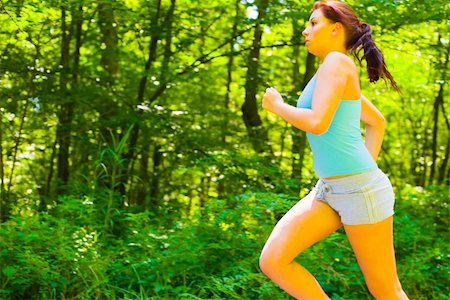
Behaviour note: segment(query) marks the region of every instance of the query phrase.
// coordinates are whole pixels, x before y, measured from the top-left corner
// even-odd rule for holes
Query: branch
[[[218,46],[212,50],[210,52],[203,55],[198,58],[183,70],[175,74],[177,75],[181,75],[186,73],[191,69],[203,63],[211,61],[211,59],[207,59],[211,54],[217,51],[227,45],[241,35],[246,32],[249,31],[255,27],[255,25],[245,29],[238,32],[232,37],[228,39]],[[198,63],[199,61],[199,64],[195,64]]]
[[[444,119],[448,130],[450,130],[450,124],[449,120],[445,111],[444,102],[445,101],[440,101],[440,105],[442,109]]]
[[[8,17],[11,18],[11,19],[18,29],[19,31],[24,32],[24,31],[18,24],[8,11],[7,11],[3,2],[3,0],[0,0],[1,7],[0,8],[1,10],[5,12]]]
[[[201,63],[194,66],[195,67],[203,63],[206,63],[211,61],[217,58],[222,57],[236,55],[241,53],[252,49],[252,46],[248,46],[250,47],[242,48],[241,50],[237,51],[232,51],[222,54],[214,56],[211,57],[202,61]],[[301,45],[304,43],[292,43],[284,42],[286,43],[261,46],[258,48],[270,48],[281,47],[290,46]],[[180,75],[182,74],[178,73],[176,74]]]
[[[214,52],[228,44],[230,40],[226,42],[228,43],[224,43],[217,47],[213,50],[197,59],[184,69],[174,74],[171,79],[172,79],[176,76],[184,75],[190,70],[202,64],[207,63],[217,58],[222,57],[236,55],[241,53],[245,51],[251,50],[252,46],[247,47],[242,49],[238,51],[233,51],[221,54],[215,56],[207,57]],[[149,99],[149,103],[151,104],[167,89],[167,85],[171,80],[167,80],[167,81],[162,83],[159,87]],[[290,46],[298,45],[300,44],[284,42],[286,43],[276,44],[270,45],[260,46],[260,48],[268,48]],[[237,33],[236,37],[240,35]]]

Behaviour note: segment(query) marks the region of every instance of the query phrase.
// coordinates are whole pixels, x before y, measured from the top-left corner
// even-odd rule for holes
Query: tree
[[[269,3],[269,0],[260,0],[258,3],[258,17],[257,17],[251,49],[248,56],[247,65],[247,70],[245,88],[245,101],[241,108],[242,112],[242,116],[251,142],[255,151],[259,153],[266,152],[272,152],[269,146],[264,141],[268,140],[267,132],[264,128],[260,117],[258,111],[256,100],[256,96],[258,88],[259,78],[258,74],[261,40],[263,34],[263,30],[261,27],[264,21]]]

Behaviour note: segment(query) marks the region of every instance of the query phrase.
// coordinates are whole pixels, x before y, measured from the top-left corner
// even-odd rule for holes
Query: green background
[[[1,0],[0,5],[0,209],[0,299],[291,299],[260,272],[258,265],[259,253],[274,224],[299,198],[309,192],[316,180],[305,134],[261,109],[261,99],[266,87],[275,86],[292,105],[320,63],[307,53],[301,34],[310,13],[313,1],[267,0],[192,1],[188,0],[64,0]],[[448,70],[450,30],[448,1],[382,0],[348,1],[363,21],[372,25],[374,39],[383,52],[388,67],[402,90],[400,95],[382,81],[370,85],[362,65],[360,74],[363,93],[381,110],[387,121],[387,129],[378,164],[389,176],[396,191],[395,241],[399,277],[410,299],[449,299],[449,160],[450,143]],[[344,232],[340,230],[298,256],[298,260],[312,272],[332,299],[371,299]]]

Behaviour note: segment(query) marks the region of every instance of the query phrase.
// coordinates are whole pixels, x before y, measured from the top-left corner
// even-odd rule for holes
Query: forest
[[[262,109],[261,102],[266,87],[275,86],[282,94],[285,101],[293,105],[321,63],[307,51],[302,34],[315,1],[297,0],[0,0],[0,299],[292,299],[260,272],[258,261],[261,250],[276,221],[315,185],[317,178],[305,133]],[[379,108],[388,123],[378,165],[389,177],[396,193],[394,237],[399,278],[410,299],[448,299],[450,292],[450,185],[450,112],[448,74],[450,46],[450,3],[443,0],[347,0],[361,19],[372,26],[374,38],[402,92],[395,92],[385,82],[369,83],[364,65],[359,68],[363,94]],[[315,276],[331,299],[372,299],[344,231],[340,229],[298,256],[297,260]]]

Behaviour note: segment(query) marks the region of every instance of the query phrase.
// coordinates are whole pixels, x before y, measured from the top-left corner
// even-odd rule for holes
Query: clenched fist
[[[262,101],[262,107],[266,110],[271,111],[269,112],[274,112],[274,108],[279,104],[283,103],[284,102],[280,93],[274,88],[270,87],[271,88],[267,88]]]

